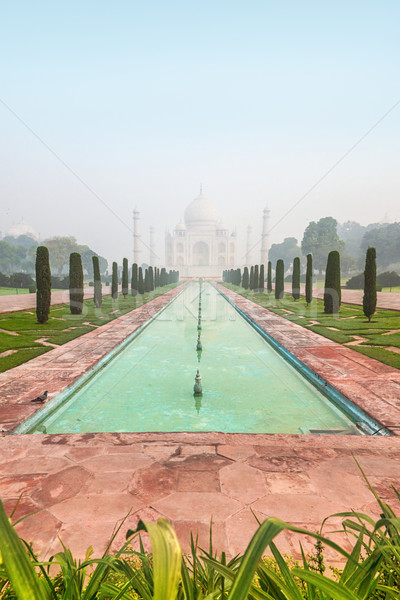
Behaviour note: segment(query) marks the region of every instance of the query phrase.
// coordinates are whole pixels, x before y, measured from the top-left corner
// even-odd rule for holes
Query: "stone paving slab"
[[[356,457],[376,488],[398,512],[400,507],[391,486],[400,487],[400,437],[380,438],[328,435],[318,436],[255,434],[227,434],[215,432],[207,433],[88,434],[7,436],[0,438],[0,494],[8,513],[18,504],[17,517],[36,512],[16,526],[18,533],[33,544],[43,559],[61,549],[58,535],[75,555],[83,557],[87,546],[93,545],[96,556],[104,550],[116,524],[130,514],[113,547],[123,544],[126,529],[136,526],[139,519],[154,521],[161,517],[170,520],[178,533],[184,552],[189,550],[190,532],[199,532],[199,546],[207,548],[210,521],[212,517],[215,547],[231,556],[244,550],[257,526],[255,515],[261,520],[274,516],[313,531],[320,530],[322,519],[333,513],[351,509],[365,511],[378,519],[380,510],[354,461]],[[283,532],[277,539],[278,547],[300,559],[298,535]],[[339,519],[333,518],[325,528],[325,532],[336,529]],[[306,550],[312,549],[312,538],[301,538]],[[331,554],[331,562],[340,564],[340,558]],[[340,542],[350,545],[343,537]]]

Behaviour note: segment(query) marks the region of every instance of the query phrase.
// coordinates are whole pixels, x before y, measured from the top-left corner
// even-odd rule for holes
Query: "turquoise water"
[[[60,408],[43,420],[35,430],[50,433],[94,432],[209,431],[260,433],[307,433],[310,429],[323,430],[342,430],[348,433],[358,433],[347,417],[278,354],[261,337],[210,284],[202,284],[202,321],[201,340],[204,351],[196,353],[199,297],[200,284],[194,283],[186,288],[149,326],[63,404]],[[193,397],[193,387],[197,368],[202,376],[203,396]]]

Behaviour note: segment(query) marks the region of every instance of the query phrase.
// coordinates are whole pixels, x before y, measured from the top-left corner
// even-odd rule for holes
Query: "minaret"
[[[133,241],[134,245],[133,252],[133,263],[137,263],[138,267],[142,265],[141,250],[140,222],[140,213],[135,206],[133,213]]]
[[[260,264],[264,264],[266,268],[268,260],[269,240],[269,224],[270,210],[265,206],[263,213],[263,224],[261,240],[261,253]]]
[[[155,230],[154,226],[150,226],[150,242],[149,247],[150,245],[149,260],[149,264],[150,266],[154,266],[156,261],[155,248]]]
[[[251,243],[252,233],[252,229],[251,225],[248,225],[247,230],[247,237],[246,256],[245,265],[250,267],[251,263],[251,250],[252,248]]]

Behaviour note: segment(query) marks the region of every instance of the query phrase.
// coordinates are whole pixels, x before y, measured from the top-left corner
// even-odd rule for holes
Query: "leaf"
[[[320,574],[298,568],[294,568],[292,572],[294,575],[313,585],[326,593],[336,600],[361,600],[360,597],[340,583],[327,578]]]
[[[2,502],[0,500],[0,558],[4,564],[8,576],[12,586],[16,593],[19,600],[49,600],[50,594],[38,577],[31,562],[28,557],[24,548],[23,544],[16,533],[5,512]]]
[[[149,534],[152,547],[154,579],[154,589],[153,600],[175,600],[177,593],[181,574],[182,552],[175,532],[171,524],[164,519],[160,519],[155,523],[139,523],[140,527],[144,526]]]

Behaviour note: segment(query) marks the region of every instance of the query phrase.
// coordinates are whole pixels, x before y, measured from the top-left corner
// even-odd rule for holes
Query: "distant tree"
[[[267,270],[267,292],[269,295],[272,291],[272,265],[271,261],[268,261]]]
[[[69,268],[69,284],[70,306],[70,310],[71,314],[82,314],[84,293],[83,286],[83,274],[82,263],[80,254],[76,252],[72,252],[70,255]]]
[[[292,295],[294,299],[294,300],[298,300],[300,297],[300,258],[296,256],[293,260],[293,264],[292,285]]]
[[[45,241],[49,251],[51,269],[57,272],[57,276],[61,276],[63,270],[67,268],[70,254],[74,252],[79,254],[79,246],[75,238],[71,236],[66,236],[62,237],[55,237]]]
[[[100,272],[99,261],[99,257],[93,254],[92,259],[93,267],[94,289],[94,306],[97,308],[101,308],[102,304],[102,286]]]
[[[304,232],[301,248],[304,255],[311,253],[313,256],[314,267],[320,271],[324,269],[326,262],[328,253],[333,250],[342,251],[344,247],[344,242],[340,240],[337,234],[337,221],[331,217],[324,217],[317,222],[311,221]]]
[[[131,294],[132,296],[136,296],[138,292],[138,267],[137,263],[133,263],[132,267],[131,280]]]
[[[290,266],[292,264],[294,257],[300,255],[301,249],[298,245],[298,240],[293,237],[286,237],[282,243],[272,244],[270,250],[269,248],[268,256],[272,263],[276,263],[277,259],[282,259],[286,265]]]
[[[379,274],[376,278],[376,282],[383,287],[389,287],[391,292],[392,287],[400,286],[400,278],[399,274],[394,271],[387,271]]]
[[[104,273],[106,270],[108,265],[108,261],[103,257],[100,256],[86,245],[78,245],[78,249],[77,251],[81,254],[83,270],[89,274],[91,272],[92,264],[92,256],[98,256],[99,260],[99,265],[100,273]]]
[[[36,251],[36,262],[35,266],[36,272],[36,285],[37,289],[36,304],[37,323],[43,324],[47,322],[49,314],[51,301],[51,275],[49,259],[49,253],[47,247],[43,246],[39,246]]]
[[[374,247],[376,250],[376,258],[377,266],[382,269],[386,269],[392,265],[400,262],[400,222],[390,224],[386,224],[370,230],[365,233],[361,243],[361,250],[365,256],[368,247]]]
[[[284,261],[279,258],[276,264],[275,285],[275,298],[278,300],[282,299],[284,295]]]
[[[112,274],[111,291],[111,295],[113,300],[119,299],[118,298],[118,267],[117,262],[113,262],[112,265]]]
[[[264,264],[261,264],[260,267],[259,283],[259,287],[260,291],[263,291],[264,289],[264,278],[265,280],[264,271]]]
[[[376,280],[376,249],[372,247],[367,249],[364,274],[364,284],[363,307],[364,314],[368,319],[369,323],[373,314],[375,313],[377,301]]]
[[[306,278],[305,283],[305,292],[306,302],[308,306],[312,301],[313,276],[313,265],[312,254],[308,254],[307,257]]]
[[[128,259],[123,257],[122,281],[122,293],[125,299],[128,294],[129,289],[128,284]]]
[[[324,299],[324,314],[338,314],[341,302],[341,289],[340,266],[340,256],[338,250],[333,250],[328,255],[325,278]]]
[[[247,265],[246,267],[244,267],[242,282],[242,286],[244,289],[248,289],[249,287],[249,273]]]
[[[364,287],[364,273],[360,273],[350,278],[350,279],[346,281],[345,285],[347,289],[363,289]]]
[[[251,266],[250,271],[249,284],[249,288],[252,290],[254,290],[254,266]]]
[[[34,283],[34,281],[31,276],[26,273],[18,272],[11,274],[9,278],[9,283],[10,287],[21,288],[27,288]]]
[[[142,295],[144,294],[144,287],[143,272],[142,267],[139,267],[138,284],[138,293]]]
[[[22,262],[26,254],[26,249],[21,246],[14,246],[0,239],[0,268],[2,272],[10,274],[22,267]]]

